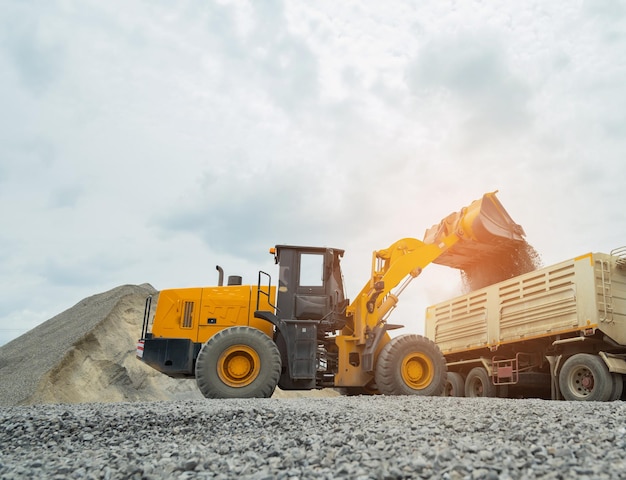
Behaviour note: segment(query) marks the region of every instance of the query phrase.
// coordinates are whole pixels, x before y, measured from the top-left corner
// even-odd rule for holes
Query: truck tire
[[[257,397],[268,398],[273,394],[279,379],[281,371],[281,363],[280,354],[272,339],[258,329],[245,326],[238,326],[222,330],[209,339],[202,347],[196,360],[195,372],[197,385],[203,395],[208,398],[250,398]]]
[[[387,395],[410,395],[433,396],[441,395],[445,387],[447,366],[445,359],[438,346],[430,340],[422,336],[414,334],[406,334],[394,338],[384,346],[379,355],[375,369],[375,379],[377,388],[380,393]]]
[[[562,395],[565,400],[576,401],[607,401],[611,396],[614,386],[614,381],[605,363],[599,356],[588,354],[576,354],[567,359],[563,365],[559,373],[559,385]]]
[[[497,393],[497,388],[492,382],[487,370],[483,367],[474,367],[468,374],[465,381],[465,397],[496,397]]]
[[[464,397],[465,393],[464,389],[465,389],[463,376],[457,372],[448,372],[447,377],[446,384],[443,395],[450,397]]]
[[[609,401],[614,401],[618,400],[622,397],[623,391],[623,378],[621,374],[615,373],[611,374],[613,381],[613,385],[612,392],[610,396]]]

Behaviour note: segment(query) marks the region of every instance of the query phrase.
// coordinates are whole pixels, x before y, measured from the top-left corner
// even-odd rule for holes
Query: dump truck
[[[448,364],[446,395],[476,397],[541,395],[554,399],[597,401],[619,400],[623,392],[623,376],[626,372],[626,246],[608,253],[589,253],[503,281],[427,307],[424,334],[440,347]]]
[[[487,263],[523,243],[523,229],[513,221],[492,191],[457,212],[452,213],[431,229],[427,241],[404,237],[385,249],[373,251],[370,277],[352,302],[346,297],[340,263],[345,251],[337,248],[286,245],[277,245],[270,250],[278,267],[278,285],[268,272],[259,271],[256,285],[242,285],[241,276],[230,276],[225,286],[221,266],[217,286],[170,289],[160,291],[154,313],[150,296],[146,301],[141,335],[137,347],[137,357],[160,372],[175,378],[195,378],[200,391],[206,398],[270,397],[277,386],[284,390],[303,390],[335,388],[346,394],[440,395],[446,383],[446,361],[434,341],[420,335],[408,333],[391,337],[389,331],[403,327],[388,321],[399,300],[400,295],[425,267],[436,260],[461,269],[478,258]]]

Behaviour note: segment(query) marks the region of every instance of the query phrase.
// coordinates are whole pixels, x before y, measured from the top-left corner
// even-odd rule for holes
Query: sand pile
[[[0,348],[0,405],[4,406],[21,404],[99,402],[201,398],[193,380],[176,381],[161,374],[143,364],[135,358],[136,342],[140,334],[145,300],[148,295],[158,293],[149,284],[139,286],[125,285],[87,298],[70,308]]]
[[[193,379],[172,379],[147,366],[135,357],[136,344],[141,332],[145,301],[148,295],[154,295],[155,306],[158,292],[149,284],[121,286],[106,292],[89,297],[0,348],[0,406],[7,406],[46,403],[69,403],[203,399]],[[308,392],[284,392],[277,389],[274,397],[327,396],[338,394],[331,390]]]

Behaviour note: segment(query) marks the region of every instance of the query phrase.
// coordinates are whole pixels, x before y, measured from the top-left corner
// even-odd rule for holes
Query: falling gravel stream
[[[626,403],[594,403],[536,400],[433,397],[396,397],[375,396],[323,398],[203,400],[138,403],[58,404],[0,408],[0,479],[44,478],[133,479],[197,478],[290,479],[319,478],[384,479],[419,478],[474,479],[505,479],[626,478]]]

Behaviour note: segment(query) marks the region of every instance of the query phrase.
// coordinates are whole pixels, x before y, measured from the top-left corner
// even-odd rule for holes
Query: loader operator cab
[[[344,251],[330,248],[278,245],[270,251],[279,267],[279,277],[275,312],[255,310],[254,316],[272,323],[275,327],[274,340],[281,357],[281,371],[278,386],[285,390],[310,389],[334,385],[333,379],[337,369],[337,348],[332,334],[346,325],[346,309],[350,302],[345,296],[340,264]]]
[[[345,296],[343,281],[340,265],[340,258],[344,255],[344,250],[330,248],[277,245],[273,250],[275,261],[279,266],[279,281],[277,297],[277,314],[281,319],[290,320],[313,320],[319,322],[319,332],[328,332],[342,329],[346,323],[345,310],[349,303]]]

